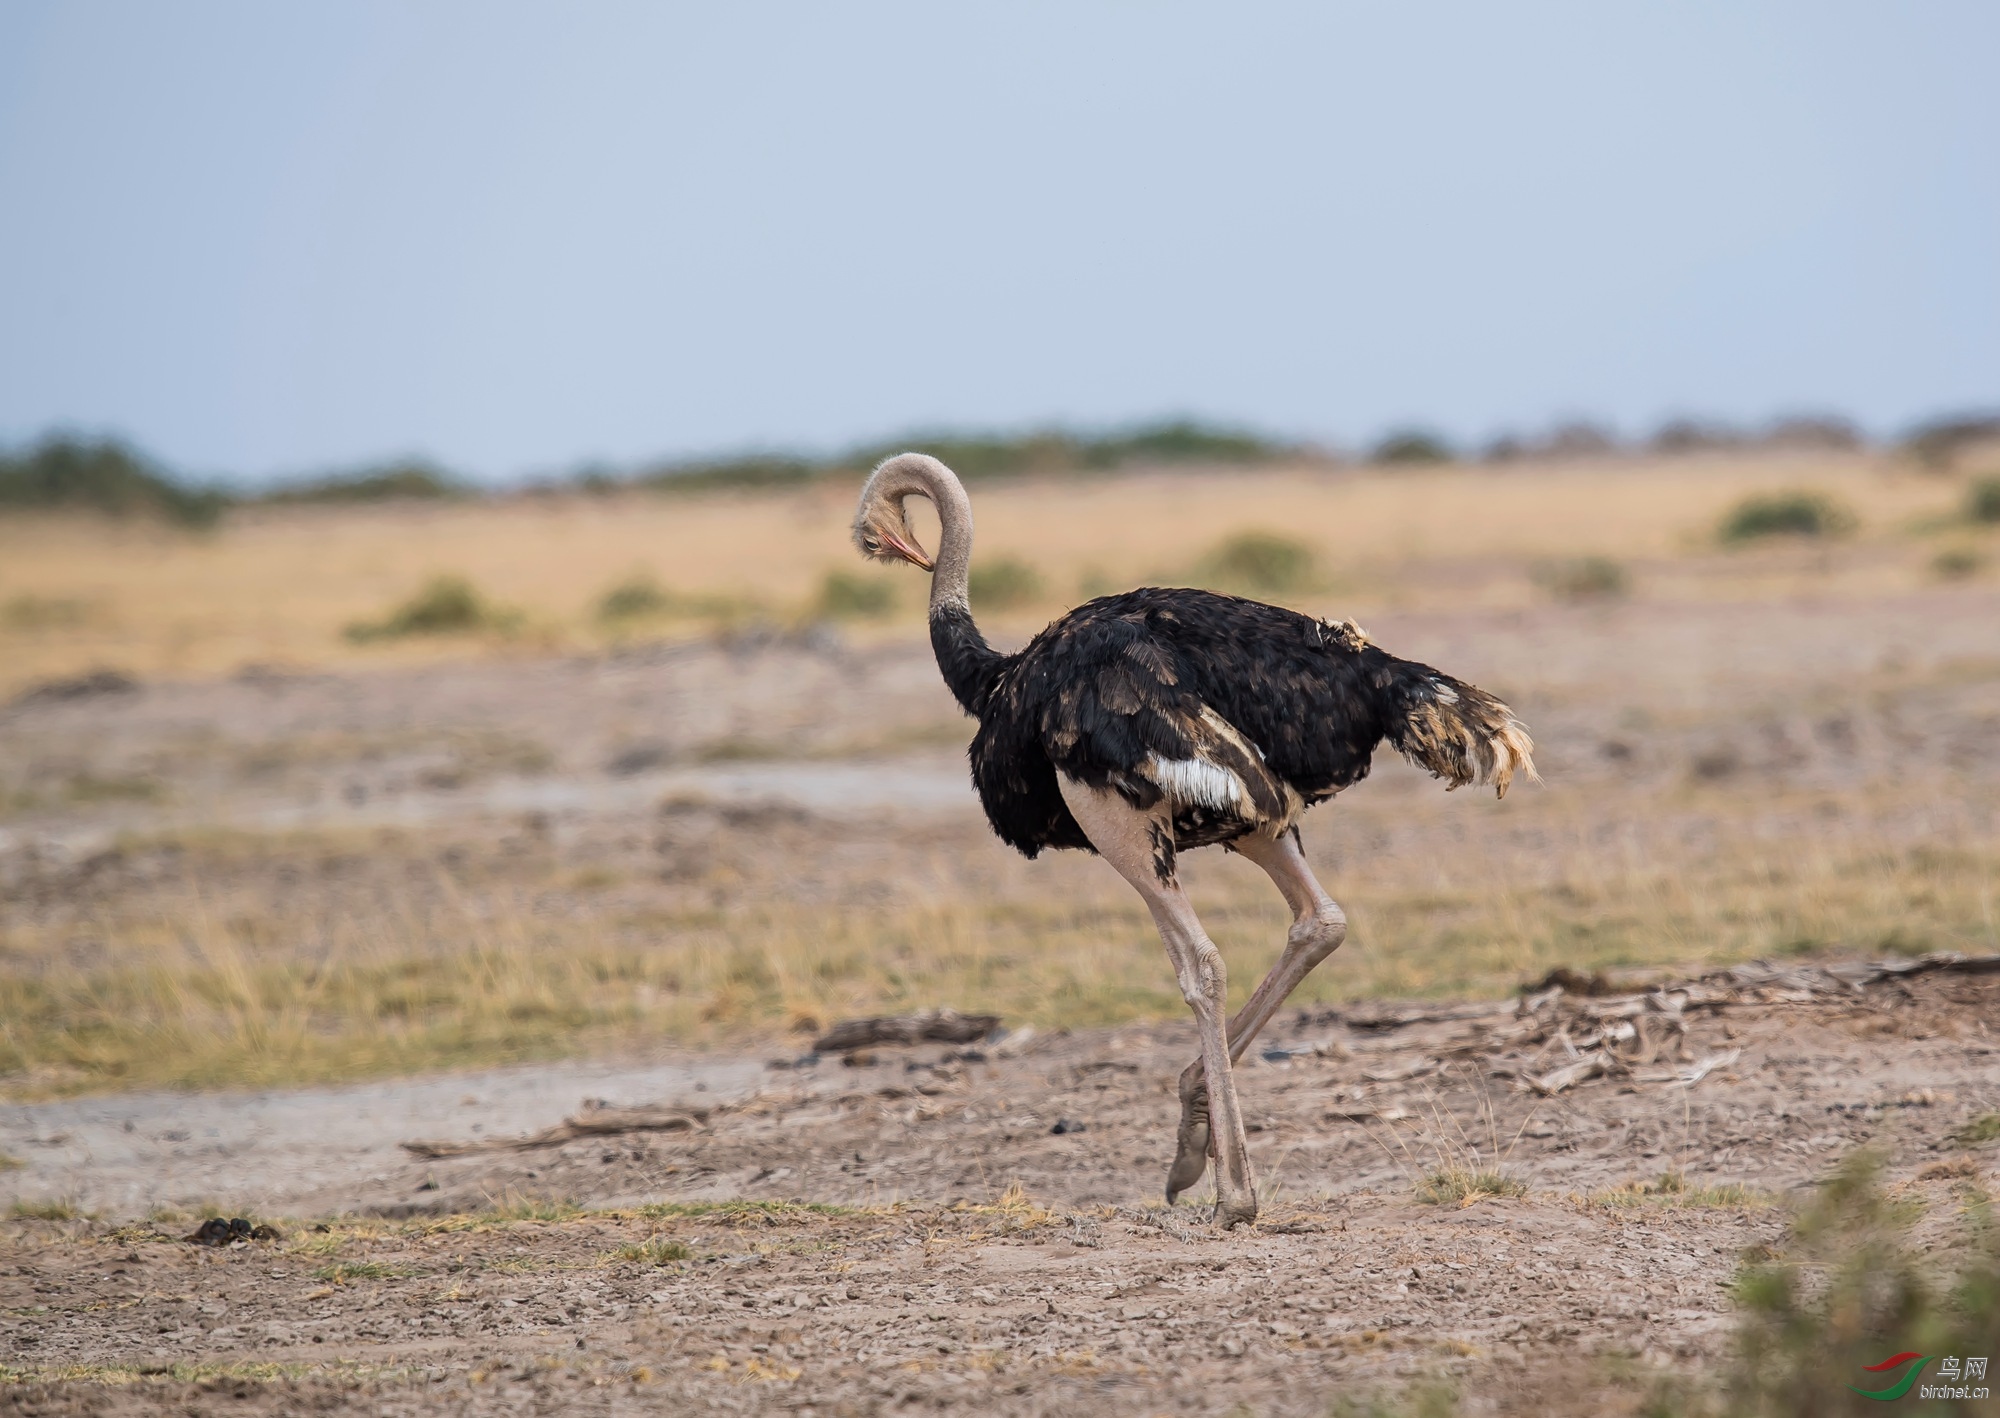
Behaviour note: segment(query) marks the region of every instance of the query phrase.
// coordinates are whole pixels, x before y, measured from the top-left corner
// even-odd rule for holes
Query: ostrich
[[[1151,912],[1198,1028],[1201,1054],[1179,1076],[1181,1118],[1165,1191],[1170,1205],[1217,1160],[1215,1221],[1226,1228],[1255,1219],[1257,1200],[1231,1067],[1302,979],[1344,941],[1347,921],[1307,866],[1296,825],[1303,811],[1364,778],[1381,740],[1449,785],[1491,784],[1502,797],[1517,772],[1535,777],[1530,734],[1502,701],[1432,668],[1389,655],[1351,622],[1331,623],[1259,602],[1193,589],[1144,588],[1093,600],[1060,617],[1013,655],[991,649],[970,616],[967,576],[974,532],[969,497],[951,470],[931,456],[904,452],[880,463],[864,486],[853,525],[854,543],[870,559],[908,562],[930,573],[929,624],[934,653],[947,686],[978,727],[969,750],[972,779],[995,834],[1031,859],[1047,847],[1095,850],[1140,894]],[[1268,874],[1294,915],[1282,956],[1236,1015],[1225,1021],[1226,970],[1176,877],[1176,853],[1212,844],[1240,853]],[[914,495],[931,501],[942,523],[935,560],[910,530],[904,503]]]

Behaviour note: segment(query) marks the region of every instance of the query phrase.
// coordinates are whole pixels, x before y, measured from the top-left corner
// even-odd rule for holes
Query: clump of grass
[[[1953,1132],[1950,1139],[1959,1146],[1970,1147],[2000,1139],[2000,1112],[1984,1114],[1969,1121]]]
[[[836,1217],[865,1214],[865,1209],[835,1204],[750,1200],[648,1203],[636,1208],[636,1215],[649,1219],[686,1219],[717,1218],[728,1220],[800,1221],[822,1216]]]
[[[0,1172],[5,1172],[25,1169],[26,1164],[23,1160],[8,1153],[0,1152]]]
[[[39,1200],[17,1199],[10,1208],[12,1216],[21,1219],[52,1221],[64,1221],[80,1219],[83,1214],[73,1200],[51,1198]]]
[[[1457,1388],[1446,1380],[1428,1378],[1415,1381],[1394,1394],[1384,1391],[1361,1398],[1343,1394],[1333,1401],[1327,1412],[1330,1418],[1456,1418],[1461,1411]]]
[[[691,1248],[683,1242],[656,1236],[641,1242],[623,1245],[614,1252],[614,1258],[619,1261],[659,1266],[686,1261],[693,1255]]]
[[[1976,575],[1984,566],[1984,557],[1976,547],[1958,546],[1941,549],[1931,560],[1930,567],[1934,575],[1945,580],[1960,580]]]
[[[343,1360],[324,1362],[284,1362],[177,1361],[164,1366],[151,1364],[67,1364],[24,1369],[0,1362],[0,1383],[137,1385],[152,1380],[178,1385],[266,1383],[284,1380],[296,1383],[310,1377],[323,1378],[330,1374],[347,1374],[356,1378],[379,1375],[381,1371],[356,1361]]]
[[[721,619],[734,615],[744,608],[737,600],[725,596],[684,594],[662,586],[648,574],[640,572],[627,577],[606,590],[596,604],[594,615],[601,624],[614,627],[642,620],[673,617]]]
[[[1042,593],[1043,583],[1041,576],[1033,567],[1018,559],[1003,557],[973,565],[969,574],[969,592],[974,606],[984,609],[1007,610],[1032,602]]]
[[[1738,1367],[1731,1386],[1735,1412],[1756,1415],[1879,1413],[1878,1398],[1899,1399],[1934,1360],[1919,1357],[1901,1368],[1866,1372],[1893,1355],[1989,1355],[2000,1345],[2000,1233],[1987,1206],[1976,1208],[1955,1243],[1924,1250],[1910,1234],[1921,1207],[1893,1197],[1880,1186],[1881,1159],[1864,1152],[1848,1159],[1792,1222],[1789,1239],[1775,1258],[1746,1264],[1734,1286],[1742,1314],[1737,1336]],[[1951,1256],[1956,1274],[1947,1276],[1933,1257]]]
[[[1019,1180],[1010,1183],[991,1203],[960,1202],[952,1209],[996,1220],[999,1234],[1009,1234],[1066,1224],[1063,1215],[1034,1201]]]
[[[319,1267],[312,1272],[315,1278],[336,1285],[343,1285],[356,1280],[404,1278],[411,1273],[405,1269],[383,1263],[368,1261],[341,1261]]]
[[[158,802],[164,795],[161,785],[153,779],[140,777],[100,777],[89,774],[81,774],[68,779],[64,787],[64,797],[68,802],[79,805],[92,805],[110,802]]]
[[[1636,1180],[1592,1195],[1591,1200],[1603,1205],[1622,1206],[1657,1203],[1678,1207],[1701,1208],[1743,1207],[1768,1205],[1771,1200],[1769,1196],[1740,1184],[1691,1185],[1681,1171],[1669,1171],[1650,1182]]]
[[[879,577],[868,577],[844,571],[831,571],[824,577],[815,604],[820,616],[838,619],[865,619],[885,617],[895,608],[895,588],[890,582]]]
[[[509,1195],[495,1201],[483,1215],[493,1220],[509,1222],[565,1222],[582,1215],[582,1208],[568,1201],[517,1195]]]
[[[1965,510],[1967,520],[1977,523],[1991,524],[2000,523],[2000,475],[1975,480],[1968,489]]]
[[[1460,1118],[1442,1104],[1434,1092],[1426,1096],[1427,1123],[1408,1135],[1393,1123],[1386,1123],[1383,1134],[1369,1133],[1410,1180],[1415,1199],[1428,1204],[1468,1207],[1489,1199],[1525,1196],[1527,1186],[1505,1167],[1534,1113],[1532,1109],[1505,1146],[1501,1144],[1498,1119],[1482,1073],[1468,1066],[1465,1074],[1478,1093],[1474,1127],[1485,1132],[1484,1143],[1475,1141]]]
[[[1201,563],[1202,575],[1224,588],[1259,595],[1283,594],[1306,589],[1314,578],[1317,558],[1309,545],[1273,532],[1252,530],[1236,534],[1216,546]]]
[[[1858,527],[1858,518],[1843,504],[1828,494],[1811,490],[1794,490],[1749,496],[1738,503],[1724,517],[1717,532],[1724,543],[1737,543],[1777,536],[1821,538],[1843,535]]]
[[[492,604],[463,576],[443,575],[434,578],[413,596],[377,620],[351,623],[343,633],[354,644],[421,636],[463,635],[514,628],[520,620],[518,613],[504,610]]]
[[[1625,595],[1629,591],[1630,578],[1623,564],[1609,557],[1592,555],[1548,564],[1538,567],[1534,578],[1548,592],[1560,599],[1572,601],[1606,600]]]
[[[328,1231],[309,1232],[299,1236],[291,1243],[291,1250],[304,1255],[320,1257],[330,1257],[337,1254],[347,1243],[349,1237],[342,1232]]]
[[[0,606],[0,626],[27,631],[62,630],[80,628],[92,618],[92,605],[82,599],[24,594],[12,597]]]
[[[651,577],[640,573],[626,578],[609,589],[599,598],[595,615],[600,621],[615,622],[665,614],[673,608],[674,598]]]
[[[1417,1199],[1428,1204],[1470,1206],[1484,1199],[1524,1196],[1528,1190],[1525,1184],[1499,1170],[1454,1161],[1429,1169],[1419,1180],[1415,1189]]]

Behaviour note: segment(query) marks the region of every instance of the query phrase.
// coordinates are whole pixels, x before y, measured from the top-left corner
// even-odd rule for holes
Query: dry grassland
[[[203,537],[72,522],[0,522],[0,604],[76,602],[81,624],[0,628],[0,689],[102,665],[183,681],[104,700],[24,705],[0,716],[0,1089],[15,1097],[141,1085],[267,1084],[609,1050],[773,1040],[838,1016],[947,1002],[1051,1029],[1183,1013],[1137,900],[1100,864],[1069,854],[1026,864],[992,841],[961,787],[963,728],[917,641],[920,577],[883,570],[901,605],[838,644],[714,641],[702,625],[651,624],[648,643],[609,652],[593,598],[637,567],[677,592],[732,597],[783,625],[801,622],[828,570],[862,571],[843,539],[851,488],[762,497],[520,500],[489,505],[259,512]],[[2000,949],[2000,605],[1990,573],[1940,582],[1929,567],[1937,545],[1995,538],[1951,522],[1959,484],[1867,462],[1770,459],[1487,471],[1166,474],[978,489],[982,556],[1031,562],[1048,591],[997,624],[1014,638],[1096,585],[1179,578],[1233,530],[1269,529],[1312,542],[1322,570],[1297,603],[1361,618],[1384,643],[1505,692],[1535,725],[1549,782],[1499,803],[1438,789],[1396,764],[1308,820],[1307,849],[1355,923],[1350,942],[1299,1000],[1503,991],[1554,966],[1695,965],[1760,955]],[[354,646],[339,633],[439,571],[458,571],[527,618],[513,638],[436,637]],[[1187,869],[1240,998],[1277,951],[1285,923],[1269,885],[1238,859],[1205,852]],[[1853,538],[1722,550],[1712,529],[1747,492],[1803,486],[1833,492],[1860,515]],[[1537,578],[1550,559],[1616,557],[1632,576],[1624,599],[1564,605]],[[214,679],[253,661],[315,674]],[[938,801],[901,803],[898,772]],[[828,803],[850,781],[876,796]]]
[[[862,872],[831,900],[806,901],[748,861],[774,833],[717,852],[695,893],[663,890],[638,863],[589,866],[500,843],[474,861],[463,837],[445,844],[400,833],[295,835],[272,841],[199,833],[127,841],[114,851],[146,881],[84,889],[76,909],[14,909],[0,950],[0,1077],[15,1097],[132,1085],[266,1085],[681,1043],[728,1046],[853,1015],[951,1002],[1051,1029],[1178,1015],[1183,1008],[1143,912],[1110,874],[1079,858],[1021,866],[980,892],[942,857],[989,855],[968,833],[925,844],[891,835],[876,850],[907,853],[908,877]],[[1761,956],[1999,950],[2000,846],[1983,803],[1875,798],[1870,812],[1820,793],[1785,794],[1756,812],[1719,790],[1675,793],[1656,827],[1608,824],[1555,795],[1503,818],[1484,802],[1432,801],[1412,783],[1370,808],[1323,816],[1308,845],[1354,922],[1350,945],[1295,996],[1296,1003],[1501,992],[1556,967],[1698,966]],[[1287,920],[1265,882],[1237,860],[1208,853],[1189,868],[1197,902],[1231,965],[1231,994],[1240,1001],[1278,952]]]
[[[1248,470],[1002,484],[977,489],[981,559],[1015,558],[1039,573],[1045,594],[1008,613],[1006,624],[1032,628],[1064,606],[1130,583],[1199,580],[1202,557],[1231,533],[1270,529],[1308,544],[1319,557],[1318,585],[1295,598],[1316,610],[1528,606],[1541,599],[1534,572],[1548,560],[1593,555],[1626,560],[1656,595],[1714,597],[1834,590],[1854,595],[1921,584],[1962,491],[1959,483],[1862,456],[1808,459],[1767,456],[1492,470]],[[908,611],[921,602],[920,580],[904,571],[861,567],[845,540],[855,488],[833,482],[800,493],[525,497],[490,503],[279,509],[236,513],[210,534],[85,519],[26,517],[0,520],[0,693],[104,664],[146,677],[217,675],[250,663],[300,666],[405,663],[467,654],[465,640],[418,637],[392,644],[350,644],[343,628],[379,615],[437,574],[458,574],[522,617],[508,638],[517,653],[599,645],[620,635],[597,624],[592,609],[619,579],[644,572],[675,593],[720,600],[724,616],[808,619],[828,571],[883,578]],[[1792,487],[1826,490],[1855,508],[1862,524],[1853,555],[1757,559],[1717,553],[1712,533],[1725,511],[1746,493]]]

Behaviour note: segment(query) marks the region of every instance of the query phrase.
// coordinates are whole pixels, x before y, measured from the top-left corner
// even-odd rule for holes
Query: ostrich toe
[[[1165,1195],[1168,1205],[1173,1205],[1178,1197],[1197,1183],[1205,1173],[1212,1144],[1207,1091],[1205,1084],[1198,1084],[1192,1093],[1184,1091],[1182,1097],[1182,1115],[1177,1134],[1177,1152],[1166,1182]]]

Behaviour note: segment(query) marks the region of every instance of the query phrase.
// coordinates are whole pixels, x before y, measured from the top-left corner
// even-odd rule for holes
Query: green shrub
[[[93,608],[90,603],[76,598],[48,597],[27,594],[13,597],[0,605],[0,624],[9,628],[30,631],[79,628],[92,618]]]
[[[288,487],[274,489],[260,500],[277,504],[312,503],[354,503],[401,499],[431,500],[467,496],[467,487],[447,472],[421,460],[410,460],[349,474],[332,475]]]
[[[355,643],[417,636],[458,635],[511,628],[518,620],[518,614],[501,610],[485,600],[468,580],[457,575],[436,576],[413,596],[379,620],[350,624],[343,634]]]
[[[859,447],[831,457],[815,458],[764,454],[660,464],[639,474],[636,484],[657,490],[688,491],[719,487],[763,487],[802,484],[823,476],[852,476],[897,453],[914,449],[936,456],[966,480],[1107,470],[1141,463],[1258,463],[1298,451],[1250,433],[1177,418],[1093,435],[1046,429],[1014,434],[981,435],[932,431],[914,433],[893,441]]]
[[[975,565],[969,573],[969,593],[975,606],[986,609],[1004,610],[1032,602],[1043,590],[1042,578],[1033,568],[1020,560],[1004,557]]]
[[[0,509],[51,509],[91,511],[116,516],[153,516],[191,526],[206,526],[215,522],[230,500],[216,489],[188,489],[132,450],[113,440],[90,441],[56,436],[21,455],[0,455]]]
[[[1978,548],[1965,546],[1943,548],[1932,558],[1931,567],[1933,573],[1942,579],[1953,580],[1968,578],[1976,574],[1984,565],[1984,559]]]
[[[1080,463],[1087,468],[1112,467],[1135,462],[1174,462],[1257,463],[1279,457],[1291,450],[1253,434],[1203,425],[1187,420],[1175,420],[1136,428],[1124,433],[1082,440]]]
[[[1303,543],[1271,532],[1251,530],[1237,534],[1218,545],[1201,564],[1206,577],[1230,589],[1265,595],[1289,593],[1307,588],[1313,580],[1317,561],[1313,550]]]
[[[639,572],[608,589],[597,603],[596,615],[600,621],[619,621],[664,614],[673,609],[676,599],[649,576]]]
[[[1419,465],[1445,463],[1453,460],[1453,451],[1447,442],[1437,435],[1421,430],[1406,430],[1393,433],[1382,440],[1372,452],[1370,462],[1383,465]]]
[[[729,620],[755,608],[752,603],[726,595],[680,593],[661,585],[645,572],[637,572],[609,588],[598,600],[595,609],[596,620],[610,628],[650,618],[675,617]]]
[[[826,470],[820,465],[804,459],[758,455],[734,458],[666,464],[644,471],[637,479],[637,485],[659,491],[697,491],[723,487],[761,488],[806,482]]]
[[[1626,594],[1629,588],[1629,577],[1623,565],[1610,557],[1588,556],[1551,564],[1537,569],[1535,579],[1552,594],[1562,599],[1576,601],[1614,598]]]
[[[1967,1122],[1952,1134],[1952,1141],[1962,1147],[1971,1147],[2000,1139],[2000,1113],[1989,1112]]]
[[[833,570],[824,578],[817,600],[817,611],[824,616],[834,618],[878,618],[888,614],[894,609],[895,593],[893,585],[884,579]]]
[[[1682,417],[1670,420],[1659,428],[1650,440],[1653,451],[1671,455],[1708,452],[1739,447],[1748,441],[1741,432],[1727,425],[1698,419]]]
[[[1967,520],[1982,523],[2000,523],[2000,477],[1987,477],[1975,481],[1968,490],[1966,508]]]
[[[685,1261],[691,1258],[692,1250],[685,1242],[657,1236],[640,1243],[629,1243],[618,1248],[614,1253],[616,1260],[659,1266]]]
[[[1791,535],[1816,538],[1845,534],[1858,526],[1858,519],[1839,501],[1826,494],[1809,490],[1799,490],[1750,496],[1737,504],[1724,518],[1719,529],[1720,540],[1728,543],[1748,541],[1779,535]]]
[[[1936,1381],[1939,1356],[1992,1356],[2000,1351],[2000,1234],[1985,1203],[1973,1207],[1955,1243],[1933,1247],[1928,1257],[1909,1234],[1920,1209],[1915,1203],[1892,1199],[1880,1186],[1880,1162],[1866,1153],[1849,1159],[1793,1222],[1789,1239],[1776,1259],[1745,1265],[1735,1287],[1741,1310],[1734,1412],[1765,1415],[1845,1415],[1883,1412],[1869,1391],[1891,1390],[1911,1372],[1908,1366],[1872,1374],[1865,1370],[1903,1352],[1932,1357],[1915,1361],[1923,1381]]]
[[[1479,1167],[1461,1162],[1450,1162],[1427,1171],[1415,1186],[1417,1200],[1428,1204],[1465,1206],[1482,1199],[1520,1197],[1527,1193],[1526,1184],[1496,1169]]]
[[[1904,446],[1925,466],[1940,470],[1948,468],[1963,450],[2000,437],[2000,415],[1984,414],[1968,414],[1948,417],[1931,422],[1912,431]]]
[[[78,1219],[84,1215],[72,1200],[64,1198],[39,1200],[17,1199],[11,1204],[11,1214],[17,1218],[38,1220],[61,1221]]]

